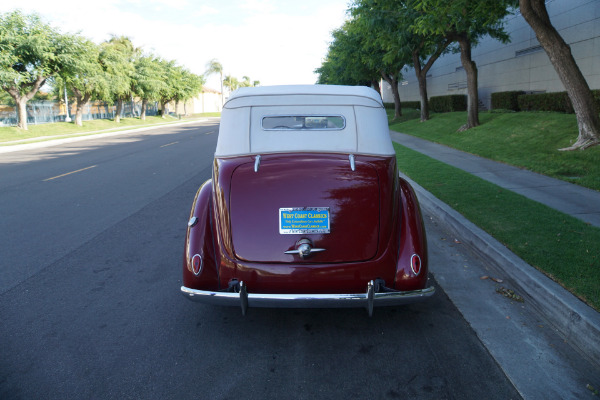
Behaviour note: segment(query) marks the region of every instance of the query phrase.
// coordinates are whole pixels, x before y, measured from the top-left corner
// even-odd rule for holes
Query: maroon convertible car
[[[193,202],[184,248],[182,293],[190,300],[217,305],[237,305],[244,315],[248,307],[365,307],[371,316],[374,306],[398,305],[425,300],[436,290],[428,284],[428,266],[426,236],[417,199],[410,185],[398,175],[394,150],[389,135],[386,114],[379,94],[370,88],[338,86],[302,85],[246,88],[235,91],[224,106],[211,178],[200,187]]]

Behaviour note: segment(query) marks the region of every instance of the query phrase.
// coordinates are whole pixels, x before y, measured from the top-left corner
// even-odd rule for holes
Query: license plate
[[[279,208],[279,234],[317,234],[330,233],[330,217],[329,207],[293,207],[289,208]]]

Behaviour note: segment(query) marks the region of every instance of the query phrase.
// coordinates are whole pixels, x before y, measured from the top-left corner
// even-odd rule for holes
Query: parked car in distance
[[[211,179],[200,187],[193,202],[185,240],[182,293],[190,300],[217,305],[237,305],[244,315],[248,307],[365,307],[371,316],[374,307],[405,304],[425,300],[434,294],[434,287],[428,285],[428,263],[426,235],[416,195],[408,182],[399,177],[385,111],[379,93],[366,87],[298,85],[244,88],[233,92],[223,108]]]

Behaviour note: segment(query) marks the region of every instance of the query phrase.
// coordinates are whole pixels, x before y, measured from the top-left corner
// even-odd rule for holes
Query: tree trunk
[[[146,119],[146,113],[148,101],[147,99],[143,99],[142,102],[140,117],[140,119],[145,121]]]
[[[77,88],[71,88],[76,98],[76,106],[75,123],[78,127],[83,125],[82,121],[83,109],[88,103],[91,97],[91,93],[82,94]]]
[[[116,123],[120,123],[121,116],[123,105],[123,100],[120,98],[118,98],[117,101],[115,117],[115,121]]]
[[[73,89],[73,93],[75,94],[76,102],[75,124],[78,126],[82,126],[83,102],[83,97],[80,92],[75,89]]]
[[[462,126],[459,130],[461,131],[469,129],[480,125],[478,114],[479,110],[478,87],[478,73],[476,64],[471,57],[471,42],[465,34],[459,34],[457,40],[459,44],[461,52],[461,62],[466,72],[467,78],[467,86],[468,96],[467,107],[468,117],[467,124]]]
[[[26,105],[29,100],[37,93],[39,89],[45,82],[47,78],[40,76],[32,83],[28,83],[25,87],[29,86],[30,88],[29,92],[21,95],[21,88],[15,85],[6,89],[7,93],[12,97],[15,102],[17,106],[17,114],[18,120],[17,127],[24,130],[28,130],[27,123],[27,116]]]
[[[430,119],[430,118],[427,89],[427,84],[426,77],[426,73],[420,72],[422,73],[417,73],[418,82],[419,86],[420,98],[420,108],[421,106],[420,115],[420,122],[424,122]]]
[[[18,100],[16,100],[18,119],[17,127],[24,130],[28,130],[27,121],[27,109],[26,111],[27,100],[25,96],[19,96]]]
[[[381,90],[380,85],[378,80],[373,79],[371,82],[371,85],[373,89],[377,91],[380,95],[381,97]]]
[[[579,134],[576,142],[571,146],[559,150],[566,150],[585,149],[600,143],[600,119],[597,108],[589,87],[575,60],[572,55],[570,47],[552,25],[546,8],[544,0],[519,0],[519,4],[522,15],[534,31],[539,42],[546,52],[567,92],[572,104],[577,118]]]
[[[425,42],[421,43],[419,47],[414,50],[412,54],[415,73],[418,81],[421,100],[421,108],[420,119],[422,123],[430,119],[427,89],[427,74],[434,63],[446,49],[450,43],[450,40],[446,39],[438,43],[435,51],[429,58],[425,66],[421,66],[420,52]]]
[[[401,106],[401,102],[399,92],[397,75],[392,75],[383,71],[381,73],[382,77],[391,87],[392,93],[393,93],[395,114],[394,112],[394,120],[402,116]]]
[[[402,116],[401,103],[401,101],[399,93],[398,81],[397,77],[392,77],[392,84],[391,82],[393,97],[394,97],[395,111],[394,119],[398,118]]]
[[[413,54],[413,63],[415,67],[415,73],[419,84],[420,100],[421,107],[420,114],[420,121],[424,122],[430,119],[429,109],[428,104],[427,83],[426,78],[427,70],[421,68],[419,53],[415,51]]]

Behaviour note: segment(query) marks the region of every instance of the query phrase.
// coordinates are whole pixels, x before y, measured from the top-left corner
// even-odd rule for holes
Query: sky
[[[247,75],[251,81],[260,81],[261,85],[296,84],[314,84],[318,78],[313,71],[320,66],[331,40],[331,32],[342,25],[347,16],[346,11],[350,0],[108,0],[89,2],[78,0],[28,0],[21,2],[2,1],[0,5],[0,13],[10,12],[17,8],[28,14],[36,12],[46,22],[63,33],[77,33],[97,43],[107,40],[113,35],[129,37],[135,46],[166,59],[175,61],[195,74],[203,74],[209,61],[216,58],[223,66],[225,75],[232,75],[240,80]],[[220,90],[219,77],[207,76],[207,87]]]

